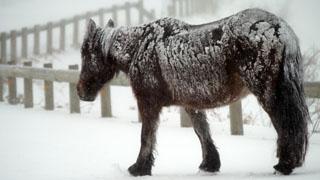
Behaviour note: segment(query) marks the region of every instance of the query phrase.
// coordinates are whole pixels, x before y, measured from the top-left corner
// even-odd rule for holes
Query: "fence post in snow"
[[[143,15],[144,17],[143,12],[143,0],[139,0],[137,5],[137,9],[139,13],[139,24],[142,24],[143,22]]]
[[[177,12],[176,14],[177,10],[177,0],[173,0],[172,3],[172,16],[175,17],[177,16]]]
[[[129,26],[131,25],[130,10],[130,4],[131,3],[127,2],[125,4],[125,11],[126,21],[126,25]]]
[[[182,0],[178,0],[179,4],[179,16],[182,17],[184,16],[184,5],[183,7],[184,1]]]
[[[192,127],[192,123],[190,118],[188,114],[186,113],[185,108],[181,107],[180,108],[180,123],[181,127]]]
[[[8,87],[9,95],[8,100],[9,104],[16,104],[18,103],[17,94],[16,78],[14,77],[8,77]],[[9,61],[8,64],[10,65],[14,65],[17,63],[13,61]]]
[[[14,65],[17,63],[17,46],[16,39],[17,35],[15,30],[14,30],[10,32],[10,60],[9,64]],[[17,95],[17,91],[16,78],[14,77],[10,77],[8,78],[9,92],[9,103],[12,104],[17,104],[18,102]]]
[[[155,9],[152,9],[151,12],[151,18],[148,20],[154,20],[156,16],[155,11]]]
[[[116,27],[118,23],[118,21],[117,23],[118,19],[118,17],[117,10],[118,12],[117,8],[119,8],[115,5],[113,6],[112,7],[112,19],[114,22]]]
[[[190,2],[191,1],[187,0],[185,2],[185,14],[186,16],[190,16],[190,8],[189,10],[190,6]]]
[[[77,94],[76,85],[75,83],[69,83],[69,89],[70,107],[69,105],[70,109],[70,113],[80,113],[80,103],[79,98]],[[78,65],[69,65],[69,69],[72,70],[78,70]]]
[[[243,135],[243,128],[242,113],[242,109],[241,100],[239,100],[229,105],[230,117],[230,122],[231,134],[234,135]]]
[[[34,55],[39,55],[40,53],[40,29],[39,25],[35,25],[34,28],[34,47],[33,51]]]
[[[24,78],[24,107],[27,108],[32,108],[33,106],[33,88],[32,79],[28,78]],[[32,66],[32,62],[30,61],[26,62],[23,62],[24,66],[30,67]]]
[[[99,22],[100,27],[102,27],[102,29],[105,25],[104,24],[104,9],[102,8],[98,10]]]
[[[53,82],[51,81],[46,81],[45,79],[44,83],[44,87],[45,101],[45,109],[48,110],[53,110],[54,108],[54,99]],[[45,65],[44,63],[44,68],[52,68],[52,63],[46,63]]]
[[[107,84],[101,89],[100,93],[101,103],[101,116],[104,117],[112,117],[111,104],[110,86],[111,85]]]
[[[6,62],[6,38],[7,34],[4,32],[0,34],[1,35],[0,38],[1,53],[0,60],[0,64],[5,64]],[[3,94],[3,84],[4,80],[1,76],[0,79],[0,101],[4,101]]]
[[[75,48],[79,47],[79,16],[74,16],[73,21],[73,45]]]
[[[65,49],[65,41],[66,43],[65,37],[66,21],[65,19],[64,19],[60,21],[60,36],[59,47],[61,48],[58,48],[62,51],[66,50]]]
[[[51,22],[50,21],[47,25],[47,54],[50,54],[51,55],[53,51],[52,44],[52,34],[53,26]]]
[[[91,19],[91,12],[87,12],[85,15],[85,26],[87,27],[88,24],[90,19]]]
[[[16,37],[17,39],[17,34],[15,30],[12,30],[10,33],[10,61],[11,61],[15,64],[17,60],[17,44]]]
[[[22,28],[21,35],[21,57],[25,59],[27,58],[28,48],[28,43],[27,30],[29,29],[25,28]]]

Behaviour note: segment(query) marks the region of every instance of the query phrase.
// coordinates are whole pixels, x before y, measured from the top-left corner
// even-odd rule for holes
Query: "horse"
[[[163,107],[173,105],[183,106],[191,119],[194,130],[201,143],[203,160],[199,167],[202,171],[213,172],[219,171],[221,164],[219,154],[212,140],[209,127],[206,118],[205,109],[224,106],[236,101],[252,93],[269,116],[278,136],[277,143],[277,151],[278,163],[273,167],[276,171],[288,176],[295,168],[303,165],[308,145],[308,132],[307,123],[310,118],[306,104],[303,83],[302,59],[298,39],[291,27],[282,19],[271,13],[260,9],[246,9],[223,19],[205,24],[197,25],[192,25],[173,18],[162,18],[149,23],[130,27],[115,27],[114,22],[110,19],[105,28],[97,27],[94,21],[90,20],[87,25],[86,32],[81,48],[82,67],[79,80],[77,84],[77,91],[80,99],[86,101],[93,101],[100,89],[120,72],[127,75],[133,92],[136,98],[142,123],[140,151],[136,162],[127,169],[131,175],[136,176],[151,175],[152,167],[155,159],[153,153],[155,149],[156,133],[159,121],[159,113]]]

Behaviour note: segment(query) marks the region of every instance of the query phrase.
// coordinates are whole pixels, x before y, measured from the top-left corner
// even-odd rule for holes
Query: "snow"
[[[100,118],[100,103],[99,98],[94,102],[81,102],[81,114],[68,114],[68,83],[54,83],[55,91],[55,111],[44,111],[43,81],[34,81],[34,87],[35,109],[24,109],[22,105],[12,106],[0,101],[0,180],[51,180],[79,179],[83,180],[118,179],[122,180],[133,179],[126,170],[136,159],[139,149],[140,125],[137,121],[137,113],[136,102],[129,87],[111,87],[113,118]],[[291,176],[285,177],[273,174],[273,166],[278,161],[275,157],[276,143],[276,135],[266,114],[257,103],[254,97],[251,95],[242,101],[244,121],[252,125],[245,125],[245,136],[230,136],[228,107],[219,108],[207,112],[214,140],[220,153],[222,164],[221,172],[214,174],[208,174],[197,171],[201,160],[201,154],[200,143],[191,128],[180,128],[179,116],[177,107],[164,108],[161,114],[161,123],[158,135],[156,159],[152,177],[143,177],[143,179],[165,180],[174,179],[271,179],[320,179],[320,134],[311,134],[310,145],[305,166],[295,170]],[[319,15],[319,1],[311,0],[307,2],[295,0],[289,1],[290,5],[284,0],[257,1],[249,0],[240,1],[230,0],[225,0],[218,4],[217,12],[212,16],[195,17],[185,21],[197,24],[216,20],[249,7],[261,7],[280,15],[291,24],[294,30],[298,35],[304,51],[313,46],[319,46],[319,36],[317,32],[320,26],[318,19]],[[90,10],[94,10],[115,4],[123,4],[123,1],[98,0],[87,1],[83,0],[30,0],[26,1],[18,0],[0,0],[0,31],[7,31],[24,27],[31,27],[35,24],[43,24],[49,21],[54,21]],[[60,54],[38,57],[33,60],[34,66],[41,67],[44,62],[52,62],[55,69],[67,69],[68,64],[80,64],[80,55],[79,50],[71,50]],[[159,7],[165,8],[169,1],[148,0],[144,2],[148,9]],[[23,91],[22,80],[18,78],[18,94],[21,95]],[[58,38],[54,39],[54,47],[58,47]],[[67,38],[70,42],[71,35],[67,33]],[[42,41],[42,50],[46,49]],[[159,8],[156,13],[159,18]]]
[[[0,103],[1,118],[0,123],[0,180],[35,180],[52,179],[56,180],[73,179],[77,180],[122,179],[134,179],[125,171],[136,159],[139,148],[140,123],[132,122],[132,118],[99,118],[86,114],[69,114],[60,110],[54,111],[45,111],[41,108],[31,109],[25,109],[21,106],[11,106],[5,103]],[[320,175],[320,146],[319,142],[320,138],[319,134],[311,135],[310,146],[305,165],[301,168],[295,170],[291,176],[285,177],[274,175],[272,166],[276,163],[275,152],[275,133],[272,128],[245,126],[245,136],[230,136],[225,123],[210,122],[214,141],[220,153],[222,163],[222,167],[219,173],[211,174],[199,172],[197,168],[201,161],[201,151],[200,144],[192,128],[182,128],[170,121],[161,122],[158,134],[156,161],[153,171],[153,176],[142,179],[185,179],[189,180],[198,179],[287,179],[319,179]]]

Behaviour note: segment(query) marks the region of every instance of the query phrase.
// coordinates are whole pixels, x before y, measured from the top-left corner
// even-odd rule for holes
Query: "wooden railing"
[[[169,16],[182,18],[180,17],[188,17],[196,15],[207,14],[213,14],[215,10],[215,4],[216,0],[171,0],[171,2],[168,7],[167,11]]]
[[[144,8],[143,0],[139,0],[136,2],[127,2],[122,5],[116,5],[107,8],[103,8],[93,11],[89,11],[85,13],[76,15],[72,17],[59,20],[60,21],[49,22],[42,25],[36,25],[32,27],[25,27],[20,30],[13,30],[9,33],[5,32],[0,33],[0,64],[7,64],[12,65],[19,64],[21,65],[22,61],[18,61],[24,58],[23,62],[31,56],[46,55],[52,55],[54,52],[63,51],[67,48],[66,43],[67,42],[66,35],[67,28],[72,28],[71,42],[71,46],[75,47],[79,47],[80,41],[79,41],[81,33],[80,29],[82,30],[86,29],[80,27],[81,21],[87,21],[91,18],[98,18],[98,22],[100,26],[104,27],[107,13],[118,24],[118,17],[121,12],[125,12],[125,25],[132,25],[132,16],[133,18],[132,10],[136,10],[138,13],[138,23],[141,23],[155,19],[155,14],[154,10],[148,11]],[[8,78],[9,86],[9,103],[14,104],[16,103],[16,78],[14,76]],[[58,30],[59,43],[58,47],[54,47],[53,38],[54,30]],[[3,101],[3,80],[0,76],[0,101]],[[17,49],[17,44],[18,40],[21,40],[21,49]],[[32,53],[28,55],[30,44],[33,46]],[[53,66],[49,64],[45,64],[44,67],[49,68]],[[49,82],[45,84],[47,89],[51,87]],[[53,75],[54,77],[59,78],[59,75],[50,73],[49,75]],[[42,39],[41,34],[46,33],[46,38]],[[24,66],[30,66],[32,62],[27,62]],[[51,105],[48,104],[47,108],[51,110]],[[30,43],[30,36],[34,42]],[[20,56],[18,57],[18,51],[20,52]],[[48,101],[53,100],[48,97]],[[75,66],[71,66],[70,68],[75,68]],[[41,44],[45,41],[45,45]],[[35,72],[41,72],[40,70]],[[45,48],[40,47],[45,46]]]
[[[144,7],[143,0],[140,0],[136,2],[127,2],[122,5],[115,5],[111,7],[106,8],[102,8],[94,11],[89,11],[85,13],[76,15],[72,17],[68,18],[62,19],[58,21],[49,22],[45,24],[41,25],[36,25],[32,27],[25,27],[19,30],[12,30],[8,33],[9,32],[4,32],[0,33],[0,55],[0,64],[4,64],[9,60],[12,64],[16,64],[18,59],[25,59],[29,57],[29,41],[30,37],[33,38],[33,47],[32,51],[31,56],[43,54],[51,55],[54,51],[64,51],[66,48],[66,28],[72,28],[72,46],[77,47],[79,46],[79,41],[80,33],[79,26],[81,21],[87,21],[91,18],[98,18],[99,24],[100,26],[104,27],[105,22],[106,18],[106,14],[110,14],[109,16],[116,22],[118,22],[118,15],[121,11],[125,11],[125,25],[132,25],[132,10],[138,10],[138,23],[142,23],[146,20],[152,20],[156,17],[154,11],[147,11]],[[58,29],[59,37],[59,47],[53,47],[53,34],[55,29]],[[41,52],[41,44],[39,44],[45,40],[45,52]],[[17,49],[17,41],[21,39],[21,49]],[[42,40],[41,32],[46,34],[46,38]],[[20,50],[21,57],[16,56]],[[10,47],[8,46],[10,43]]]
[[[55,106],[54,105],[54,92],[53,82],[60,82],[69,83],[69,95],[70,113],[80,113],[80,105],[78,96],[76,92],[76,84],[78,80],[79,76],[78,65],[70,65],[69,70],[65,70],[51,69],[53,64],[44,64],[44,68],[39,68],[31,67],[32,63],[30,62],[25,62],[23,67],[12,65],[0,65],[0,78],[8,78],[8,101],[13,104],[18,102],[16,95],[17,90],[15,86],[10,82],[10,78],[24,78],[24,104],[25,108],[29,108],[33,107],[33,80],[44,80],[44,88],[45,104],[44,106],[46,110],[53,110]],[[128,86],[129,84],[128,80],[122,75],[120,76],[104,86],[100,92],[101,106],[101,113],[102,117],[111,117],[112,115],[111,109],[110,86],[113,85],[124,86]]]
[[[80,106],[79,99],[76,93],[75,83],[77,83],[79,75],[78,66],[74,65],[69,66],[69,70],[65,70],[49,69],[53,66],[50,64],[45,64],[43,68],[38,68],[30,67],[32,62],[25,62],[24,67],[20,67],[13,65],[0,65],[0,78],[8,78],[9,102],[15,102],[17,88],[10,83],[10,78],[24,78],[24,106],[27,108],[33,107],[32,79],[39,79],[45,81],[44,89],[45,99],[45,109],[50,110],[54,110],[53,97],[53,82],[62,82],[69,83],[69,93],[70,113],[80,113]],[[116,78],[104,86],[100,93],[101,99],[101,113],[102,117],[111,117],[112,115],[111,109],[110,86],[116,85],[119,86],[129,86],[129,82],[124,75],[120,75]],[[229,105],[230,115],[231,134],[236,135],[243,135],[243,126],[242,113],[241,100]],[[305,91],[308,98],[320,98],[320,82],[305,82]],[[185,110],[181,107],[180,112],[181,127],[188,127],[192,126],[189,118],[186,114]]]

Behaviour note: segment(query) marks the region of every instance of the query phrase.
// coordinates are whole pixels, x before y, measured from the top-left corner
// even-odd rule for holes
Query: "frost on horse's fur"
[[[284,174],[290,174],[294,168],[303,165],[308,142],[307,122],[309,116],[305,101],[303,87],[301,57],[298,40],[291,28],[281,19],[274,15],[259,9],[249,9],[215,22],[199,25],[191,25],[172,18],[163,18],[150,23],[139,26],[114,28],[112,20],[104,29],[96,26],[94,22],[90,20],[81,51],[83,62],[78,88],[78,94],[82,100],[94,100],[97,93],[104,84],[112,79],[117,72],[122,71],[128,75],[134,93],[138,102],[139,112],[142,118],[141,149],[136,163],[129,168],[129,172],[133,175],[150,175],[154,159],[153,152],[155,145],[159,114],[163,106],[178,105],[184,106],[191,119],[195,131],[201,142],[203,161],[199,168],[203,170],[213,172],[218,171],[220,167],[220,158],[211,138],[210,131],[203,109],[217,107],[231,103],[245,96],[250,92],[254,94],[264,109],[268,114],[278,134],[278,146],[277,155],[280,161],[274,168]]]

